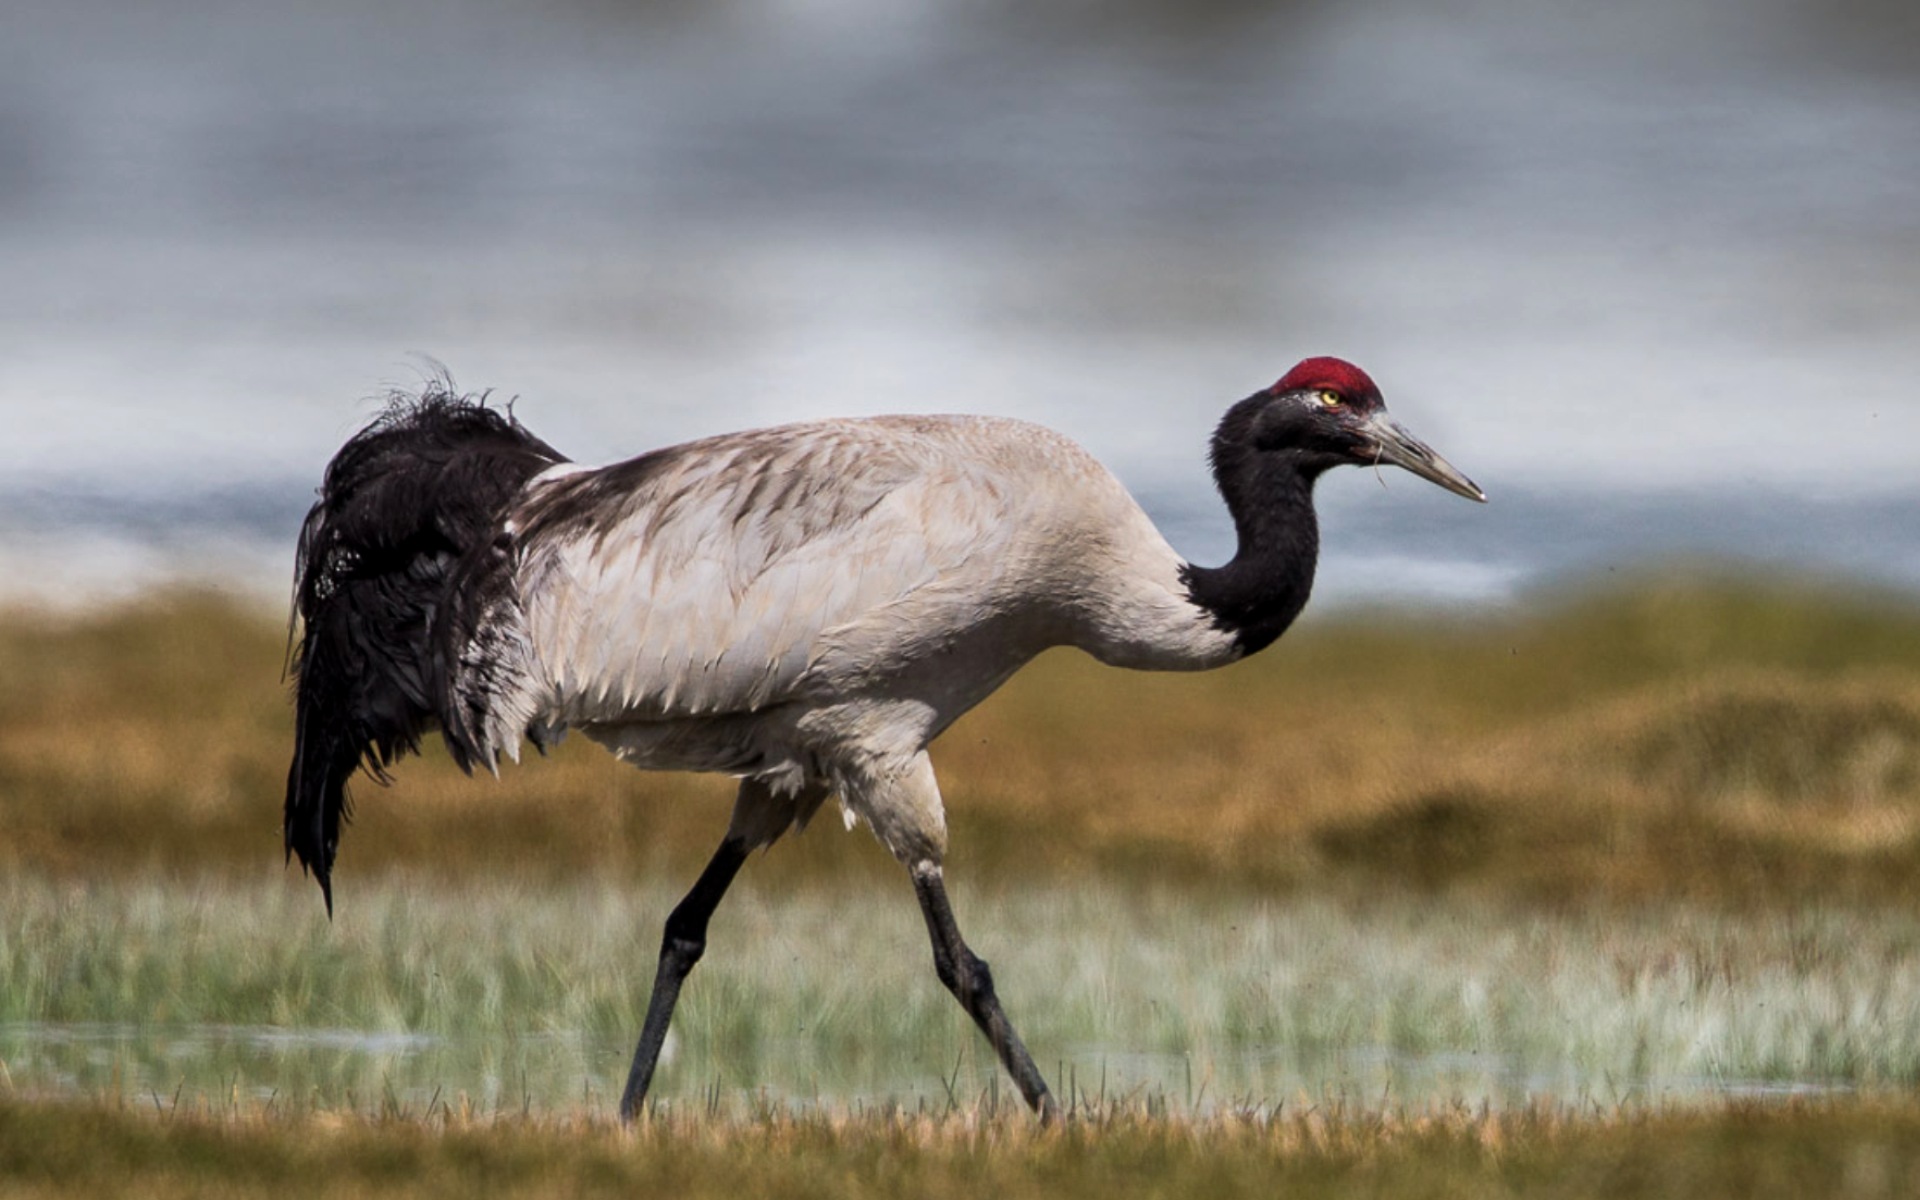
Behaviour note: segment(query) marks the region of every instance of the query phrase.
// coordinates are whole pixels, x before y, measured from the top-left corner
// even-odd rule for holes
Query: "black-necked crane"
[[[300,537],[295,590],[299,618],[296,737],[285,808],[285,847],[314,873],[332,910],[331,876],[350,774],[363,765],[378,777],[437,726],[457,763],[493,769],[526,738],[544,748],[573,727],[639,768],[730,773],[741,781],[726,835],[696,883],[667,919],[654,986],[620,1110],[628,1120],[640,1112],[682,983],[703,954],[709,918],[749,853],[804,825],[831,795],[907,868],[927,924],[937,975],[981,1029],[1029,1104],[1046,1119],[1056,1103],[997,999],[989,971],[961,936],[942,880],[947,827],[927,745],[1043,649],[1075,645],[1108,665],[1191,671],[1232,663],[1274,642],[1306,604],[1318,555],[1314,481],[1334,465],[1392,463],[1475,501],[1481,489],[1392,420],[1369,376],[1342,360],[1314,357],[1228,410],[1211,439],[1212,472],[1238,532],[1235,557],[1220,568],[1185,563],[1113,475],[1072,440],[1026,421],[972,416],[905,416],[819,421],[706,438],[596,469],[571,463],[505,413],[439,385],[395,402],[335,455]]]

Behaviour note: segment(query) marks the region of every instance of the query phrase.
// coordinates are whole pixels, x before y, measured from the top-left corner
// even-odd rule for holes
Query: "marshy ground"
[[[615,1190],[839,1195],[1226,1189],[1369,1190],[1377,1194],[1903,1195],[1920,1177],[1920,609],[1908,599],[1750,579],[1646,579],[1606,590],[1549,594],[1487,616],[1346,614],[1310,623],[1253,663],[1202,677],[1128,675],[1065,654],[1041,660],[935,745],[953,827],[955,903],[1037,1057],[1080,1116],[1063,1134],[1031,1129],[932,972],[908,887],[870,837],[822,821],[750,863],[689,986],[649,1128],[622,1133],[610,1121],[665,915],[725,825],[726,781],[637,774],[579,743],[492,780],[466,780],[436,750],[384,789],[363,783],[336,877],[339,913],[329,925],[311,883],[279,866],[278,813],[291,712],[280,679],[285,633],[270,616],[197,594],[81,617],[10,613],[0,628],[0,1189],[36,1194],[100,1192],[138,1174],[162,1194],[270,1186],[315,1194],[434,1191]]]

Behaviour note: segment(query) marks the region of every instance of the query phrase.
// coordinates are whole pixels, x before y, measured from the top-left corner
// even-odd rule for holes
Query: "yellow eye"
[[[1317,395],[1319,402],[1325,407],[1331,408],[1340,406],[1343,402],[1342,398],[1337,392],[1330,390],[1320,390]]]

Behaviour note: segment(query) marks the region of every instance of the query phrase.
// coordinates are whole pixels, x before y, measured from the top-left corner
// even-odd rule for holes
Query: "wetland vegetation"
[[[953,830],[955,899],[1037,1056],[1082,1118],[1064,1137],[1027,1129],[963,1017],[934,981],[908,888],[890,858],[831,816],[751,862],[689,987],[650,1129],[626,1135],[608,1128],[664,917],[725,825],[726,781],[638,774],[576,741],[495,781],[465,779],[437,752],[402,765],[394,787],[360,784],[337,875],[339,916],[329,925],[312,884],[279,866],[278,807],[291,713],[280,679],[285,630],[269,615],[194,593],[79,616],[13,611],[0,625],[0,1188],[97,1191],[109,1163],[144,1163],[161,1195],[284,1175],[317,1195],[379,1191],[378,1161],[452,1191],[484,1160],[503,1193],[533,1186],[541,1163],[634,1187],[676,1171],[716,1188],[790,1150],[786,1194],[929,1191],[934,1175],[1070,1194],[1126,1164],[1183,1190],[1264,1173],[1306,1191],[1364,1177],[1383,1194],[1434,1195],[1626,1178],[1619,1195],[1730,1194],[1761,1160],[1890,1195],[1915,1179],[1920,1010],[1920,611],[1910,598],[1748,578],[1647,577],[1608,589],[1548,594],[1486,616],[1346,612],[1309,623],[1253,663],[1201,677],[1121,674],[1067,654],[1045,657],[936,744]],[[1697,1163],[1695,1175],[1635,1175],[1637,1155]]]

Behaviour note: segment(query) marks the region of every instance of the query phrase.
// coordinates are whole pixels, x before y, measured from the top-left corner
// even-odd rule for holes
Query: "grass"
[[[1354,613],[1310,622],[1252,663],[1204,676],[1126,675],[1069,654],[1047,655],[935,745],[953,827],[955,901],[1023,1033],[1081,1119],[1054,1133],[1020,1119],[978,1040],[936,983],[904,879],[868,836],[822,827],[754,859],[685,998],[652,1125],[623,1133],[606,1116],[630,1049],[662,918],[724,827],[726,781],[635,773],[577,741],[497,782],[465,779],[437,752],[403,765],[394,788],[363,785],[336,879],[340,916],[329,926],[311,885],[279,867],[279,807],[291,726],[278,620],[205,594],[176,594],[97,614],[0,613],[0,1193],[141,1194],[622,1193],[813,1195],[1353,1193],[1388,1195],[1907,1195],[1920,1182],[1920,608],[1911,599],[1744,578],[1647,577],[1467,618]],[[1725,1097],[1763,1082],[1837,1084],[1853,1094],[1759,1102]]]
[[[906,1113],[702,1116],[660,1120],[627,1132],[599,1120],[475,1116],[456,1109],[370,1117],[247,1106],[149,1111],[140,1105],[30,1106],[0,1101],[0,1190],[11,1196],[58,1197],[119,1192],[136,1179],[140,1195],[159,1198],[235,1194],[343,1197],[406,1194],[431,1196],[668,1195],[679,1197],[1053,1197],[1236,1195],[1442,1197],[1793,1198],[1910,1196],[1920,1187],[1920,1106],[1907,1099],[1730,1106],[1712,1111],[1628,1108],[1583,1115],[1547,1108],[1514,1113],[1299,1111],[1225,1114],[1204,1120],[1160,1118],[1123,1105],[1050,1131],[976,1110],[942,1117]]]
[[[1920,1081],[1920,916],[1827,910],[1745,915],[1669,906],[1643,915],[1546,913],[1520,919],[1476,902],[1281,900],[1129,885],[1097,877],[1027,890],[959,888],[955,900],[1026,1039],[1064,1097],[1163,1094],[1184,1108],[1323,1095],[1482,1104],[1709,1096],[1763,1086],[1903,1087]],[[280,1093],[342,1106],[392,1095],[421,1106],[433,1093],[482,1103],[605,1109],[621,1085],[651,978],[659,925],[677,897],[672,887],[450,885],[389,880],[359,890],[330,926],[295,880],[63,884],[26,875],[0,883],[0,1062],[12,1087],[31,1093]],[[709,951],[686,993],[656,1097],[697,1106],[710,1089],[782,1099],[948,1104],[1001,1086],[994,1060],[934,977],[919,916],[904,885],[764,889],[750,877],[716,917]]]
[[[953,876],[1003,882],[1092,871],[1176,884],[1363,895],[1384,887],[1554,905],[1661,902],[1789,906],[1806,901],[1909,905],[1920,899],[1920,609],[1909,600],[1752,579],[1646,579],[1605,592],[1552,594],[1472,620],[1356,614],[1310,623],[1252,662],[1200,676],[1114,672],[1068,651],[1045,656],[935,744],[953,830]],[[0,619],[0,869],[71,875],[252,872],[279,854],[277,810],[290,742],[291,709],[280,678],[285,628],[271,618],[191,593],[79,618],[17,613]],[[466,780],[438,751],[402,765],[394,788],[360,785],[357,819],[344,840],[337,884],[343,895],[396,866],[457,879],[692,878],[722,831],[731,786],[723,779],[638,774],[576,738],[551,760],[507,769],[502,782]],[[897,868],[867,839],[821,829],[755,867],[768,880],[897,879]]]

